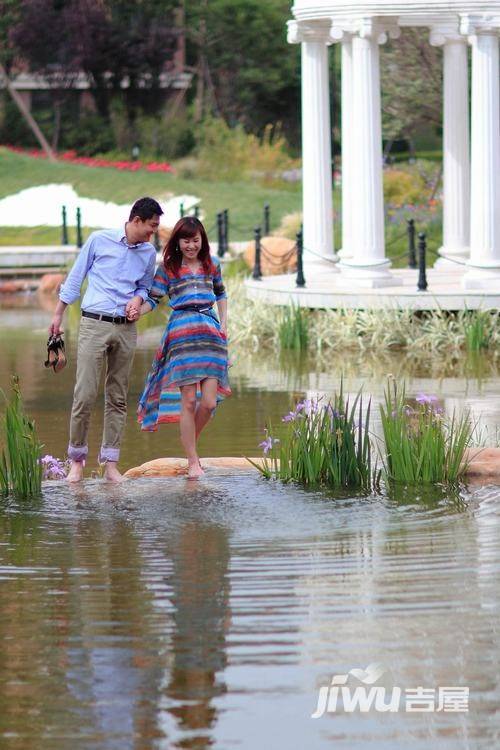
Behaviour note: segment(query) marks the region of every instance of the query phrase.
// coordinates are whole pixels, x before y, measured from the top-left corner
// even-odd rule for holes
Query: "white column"
[[[338,254],[341,259],[352,257],[353,231],[353,191],[354,187],[353,176],[353,162],[356,145],[353,139],[353,77],[352,54],[352,39],[350,35],[343,35],[341,43],[341,102],[342,110],[341,133],[341,150],[342,154],[341,169],[342,191],[342,248]]]
[[[470,153],[469,120],[468,63],[468,49],[467,40],[455,31],[441,33],[439,30],[431,33],[431,45],[444,45],[443,60],[443,243],[439,253],[450,258],[463,262],[469,258],[470,230]],[[463,271],[463,266],[450,260],[439,258],[434,267],[448,270]]]
[[[381,287],[399,283],[389,271],[391,263],[385,256],[383,187],[381,115],[379,57],[379,42],[385,41],[386,37],[370,19],[364,20],[360,32],[354,35],[352,41],[353,91],[352,140],[355,150],[353,182],[354,186],[353,199],[351,203],[352,219],[352,257],[341,261],[339,268],[342,272],[337,283],[343,286]]]
[[[500,170],[499,53],[498,30],[490,27],[484,30],[481,26],[474,26],[468,18],[464,25],[466,30],[475,34],[471,37],[472,49],[471,149],[471,226],[469,271],[464,275],[463,282],[466,289],[497,287],[500,280]],[[497,20],[500,27],[500,16]]]
[[[298,23],[293,21],[288,23],[288,41],[292,43],[300,42],[302,50],[302,142],[304,271],[307,282],[308,275],[322,273],[326,270],[335,270],[334,262],[338,259],[334,253],[331,140],[329,83],[328,59],[329,23]]]

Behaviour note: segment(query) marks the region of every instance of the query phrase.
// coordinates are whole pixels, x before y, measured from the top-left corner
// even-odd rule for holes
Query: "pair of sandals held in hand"
[[[52,368],[55,373],[60,372],[67,365],[67,358],[66,358],[64,341],[61,334],[54,335],[53,333],[49,338],[47,342],[47,359],[44,364],[46,368]]]

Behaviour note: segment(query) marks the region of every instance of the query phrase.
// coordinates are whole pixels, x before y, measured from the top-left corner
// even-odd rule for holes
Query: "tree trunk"
[[[41,147],[51,162],[56,162],[56,156],[29,110],[26,106],[22,98],[14,88],[5,70],[4,66],[0,63],[0,73],[4,78],[6,87],[9,93],[28,125]]]

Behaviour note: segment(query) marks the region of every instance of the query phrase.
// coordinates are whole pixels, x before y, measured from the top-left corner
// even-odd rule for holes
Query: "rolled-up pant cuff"
[[[100,463],[113,462],[118,462],[120,454],[120,448],[114,448],[102,446],[100,450],[99,461]]]
[[[70,443],[68,447],[68,458],[73,461],[85,463],[88,453],[88,445],[75,446]]]

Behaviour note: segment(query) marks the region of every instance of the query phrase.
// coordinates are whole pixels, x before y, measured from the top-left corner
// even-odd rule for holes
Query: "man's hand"
[[[52,321],[49,328],[49,335],[57,335],[63,333],[61,326],[62,322],[62,314],[55,313],[53,317]]]
[[[134,296],[127,304],[125,310],[127,319],[133,321],[137,320],[140,316],[140,309],[143,303],[143,299],[139,296]]]

